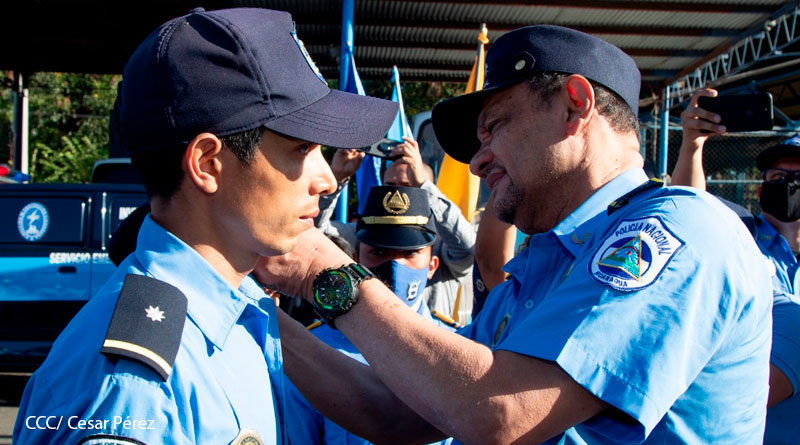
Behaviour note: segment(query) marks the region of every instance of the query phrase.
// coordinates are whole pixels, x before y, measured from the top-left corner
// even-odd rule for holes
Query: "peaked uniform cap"
[[[772,167],[779,159],[786,158],[800,158],[800,135],[795,135],[780,144],[771,146],[761,151],[756,157],[756,162],[758,169],[762,172]]]
[[[432,111],[432,121],[436,137],[446,153],[459,162],[468,163],[481,146],[477,136],[477,122],[484,100],[491,94],[530,78],[536,72],[555,72],[581,75],[606,87],[623,99],[633,112],[637,115],[641,78],[640,73],[633,60],[620,49],[604,40],[569,28],[551,25],[535,25],[517,29],[504,34],[490,46],[486,56],[485,82],[482,90],[445,100],[437,104]]]
[[[436,238],[436,233],[433,213],[430,207],[428,191],[415,187],[389,186],[375,186],[370,189],[364,211],[356,226],[356,235],[360,242],[371,246],[397,250],[414,250],[434,244]]]
[[[354,148],[370,145],[385,135],[397,112],[397,104],[389,101],[330,89],[296,36],[294,24],[289,13],[258,8],[240,8],[209,11],[198,8],[187,15],[167,22],[150,34],[137,48],[125,66],[119,102],[119,117],[122,137],[131,152],[164,148],[189,141],[199,133],[208,132],[223,136],[257,128],[261,126],[294,138],[335,147]]]

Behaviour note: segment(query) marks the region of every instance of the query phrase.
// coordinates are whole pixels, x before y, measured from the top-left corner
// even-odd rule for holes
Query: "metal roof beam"
[[[564,24],[574,29],[590,34],[644,35],[651,36],[728,37],[736,37],[742,33],[737,29],[715,28],[692,28],[648,25],[638,26]],[[432,19],[423,20],[412,18],[396,18],[387,23],[387,19],[372,17],[356,17],[355,33],[358,38],[359,26],[380,26],[386,28],[434,28],[450,30],[477,30],[479,25],[470,20],[464,20],[452,19],[446,22],[439,21]],[[298,30],[302,37],[308,33],[302,28],[309,25],[323,25],[330,24],[330,17],[323,15],[312,14],[314,15],[299,15],[294,19],[299,23]],[[520,27],[519,23],[504,23],[495,21],[491,23],[490,36],[497,36]]]
[[[662,2],[640,1],[623,1],[575,0],[566,2],[562,0],[533,0],[529,1],[511,0],[492,0],[483,4],[493,4],[507,6],[540,6],[570,8],[597,9],[610,9],[652,11],[694,12],[711,13],[756,13],[771,14],[774,10],[771,5],[728,2],[715,3],[711,4],[707,2],[684,2],[668,1]],[[425,1],[413,0],[393,0],[406,3],[445,4],[463,4],[465,0],[429,0]]]
[[[800,28],[798,22],[800,15],[800,7],[796,3],[790,11],[763,23],[763,29],[746,37],[730,47],[725,51],[690,72],[675,80],[667,86],[668,107],[688,99],[696,90],[719,83],[726,78],[742,72],[757,63],[781,55],[782,50],[800,40]]]

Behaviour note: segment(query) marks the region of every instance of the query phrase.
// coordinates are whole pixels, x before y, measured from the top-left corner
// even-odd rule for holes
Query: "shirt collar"
[[[621,196],[648,181],[647,176],[641,168],[636,168],[627,170],[600,188],[562,221],[551,231],[572,254],[577,256],[584,246],[591,244],[591,238],[596,234],[589,230],[585,230],[582,226],[601,212],[605,212],[609,205]]]
[[[139,232],[135,254],[137,259],[148,273],[157,279],[170,283],[179,289],[188,299],[188,313],[203,333],[219,349],[221,350],[230,331],[239,318],[248,303],[253,303],[257,307],[257,301],[264,293],[251,277],[246,277],[238,289],[233,289],[217,271],[196,251],[155,222],[147,215]]]
[[[763,247],[770,252],[771,256],[779,258],[783,261],[794,262],[796,259],[789,246],[788,242],[766,218],[762,215],[756,218],[757,229],[756,236],[756,241],[759,247]]]
[[[779,232],[773,227],[771,223],[764,218],[763,214],[756,217],[757,227],[757,241],[760,243],[764,242],[764,245],[768,245],[772,243],[779,234]]]
[[[642,169],[635,168],[627,170],[606,184],[598,190],[585,201],[574,211],[549,232],[534,235],[531,240],[530,245],[535,246],[538,239],[548,236],[555,236],[573,255],[578,256],[583,247],[591,244],[591,239],[594,233],[587,230],[583,230],[582,226],[600,213],[605,211],[610,204],[618,198],[646,182],[648,178]],[[503,267],[504,271],[514,276],[521,276],[524,272],[528,258],[529,247],[518,254]]]

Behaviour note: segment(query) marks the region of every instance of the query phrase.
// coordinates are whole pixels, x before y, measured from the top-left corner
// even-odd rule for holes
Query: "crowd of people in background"
[[[360,148],[383,138],[398,109],[394,102],[330,90],[299,42],[290,16],[282,12],[247,8],[213,11],[196,10],[161,26],[143,41],[126,66],[117,107],[119,128],[151,199],[119,228],[110,249],[119,270],[68,326],[26,388],[14,433],[15,443],[326,443],[793,443],[800,437],[800,296],[797,281],[800,225],[800,137],[764,150],[754,161],[763,175],[753,233],[723,202],[703,190],[702,150],[706,139],[725,132],[716,115],[697,106],[697,97],[717,92],[700,90],[682,116],[683,144],[671,187],[646,177],[639,149],[638,110],[640,75],[632,58],[606,41],[566,27],[531,25],[505,33],[489,47],[484,89],[440,102],[433,110],[433,127],[445,152],[483,179],[492,192],[475,226],[436,187],[432,169],[423,163],[418,143],[410,137],[393,147],[382,185],[371,189],[363,212],[350,224],[330,220],[334,203],[364,158]],[[32,429],[23,420],[32,414],[92,420],[92,428]],[[472,318],[456,319],[457,298],[473,301]],[[106,421],[118,417],[144,422],[142,428]],[[322,155],[321,145],[337,148],[329,165]],[[528,236],[519,246],[518,231]]]

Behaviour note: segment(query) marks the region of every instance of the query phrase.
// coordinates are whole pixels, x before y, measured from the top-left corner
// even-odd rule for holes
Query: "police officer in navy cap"
[[[312,227],[320,195],[334,191],[335,180],[321,152],[320,144],[349,148],[371,144],[385,134],[397,113],[397,105],[388,101],[330,90],[297,37],[291,16],[286,12],[245,8],[210,11],[199,9],[161,25],[142,42],[125,65],[118,101],[119,132],[147,189],[151,211],[143,218],[136,242],[118,245],[123,261],[104,287],[87,303],[58,338],[45,362],[31,377],[21,401],[13,438],[18,444],[287,444],[284,375],[275,304],[249,275],[259,257],[292,251],[301,233]]]
[[[779,144],[771,145],[757,154],[755,162],[763,180],[757,190],[761,212],[758,216],[749,215],[754,221],[754,238],[772,268],[773,314],[768,405],[764,444],[783,444],[795,442],[800,435],[800,425],[797,421],[797,414],[800,410],[800,283],[800,264],[797,259],[800,252],[800,136],[795,135]],[[726,129],[719,124],[719,116],[696,105],[699,96],[717,96],[717,90],[702,89],[695,93],[682,116],[683,139],[677,164],[672,176],[673,183],[705,189],[706,185],[702,162],[703,148],[708,138],[725,133]]]
[[[428,192],[418,187],[376,186],[370,190],[363,214],[357,224],[357,248],[356,259],[374,273],[410,308],[425,319],[450,331],[454,330],[452,320],[444,321],[432,315],[422,296],[423,291],[439,265],[439,258],[433,254],[432,247],[437,238],[433,212],[429,204]],[[289,420],[288,435],[294,443],[348,444],[369,444],[367,440],[354,435],[319,413],[301,394],[293,384],[287,392],[287,416]],[[308,327],[312,334],[334,349],[362,363],[367,363],[355,346],[334,326],[324,322],[317,322]]]
[[[647,180],[639,150],[637,118],[640,76],[633,60],[607,41],[567,28],[539,24],[514,30],[496,40],[487,53],[485,89],[441,102],[433,109],[433,126],[445,151],[485,179],[492,191],[496,216],[531,235],[530,245],[504,267],[512,278],[493,288],[476,320],[454,334],[434,327],[404,305],[378,280],[365,280],[353,286],[327,280],[325,269],[348,263],[316,230],[302,234],[304,240],[290,255],[264,259],[256,269],[259,276],[295,295],[303,295],[323,309],[371,365],[363,368],[310,340],[302,328],[284,317],[281,326],[287,374],[316,407],[347,428],[378,440],[423,441],[450,435],[465,443],[757,443],[762,439],[768,387],[771,309],[769,273],[750,234],[731,211],[705,191],[669,187]]]

